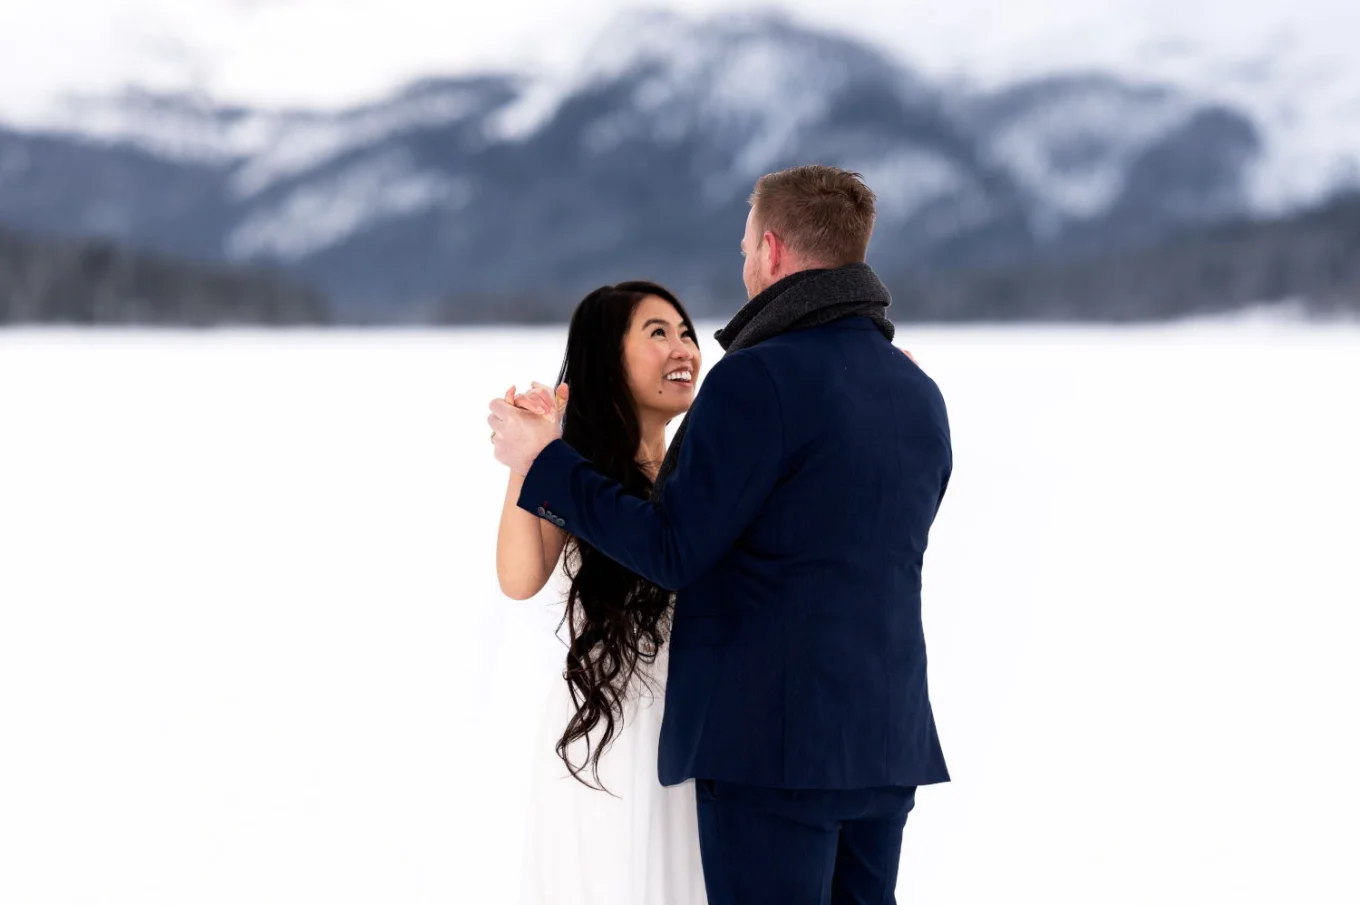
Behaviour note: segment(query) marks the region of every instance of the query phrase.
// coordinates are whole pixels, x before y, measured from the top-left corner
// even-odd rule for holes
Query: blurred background
[[[492,554],[505,477],[485,444],[485,401],[556,373],[572,306],[598,284],[643,278],[668,284],[701,321],[708,367],[721,355],[710,335],[744,301],[738,246],[754,179],[784,166],[818,161],[859,170],[880,199],[870,262],[892,289],[898,337],[946,393],[957,468],[927,556],[926,616],[935,704],[955,783],[921,792],[907,835],[899,900],[922,903],[1355,903],[1360,605],[1360,97],[1360,5],[1339,0],[1108,0],[1104,3],[842,0],[616,2],[455,4],[415,0],[51,0],[0,5],[0,905],[514,902],[539,708],[560,667],[555,590],[518,604],[498,594]]]
[[[421,2],[58,0],[35,7],[7,4],[0,27],[0,321],[12,323],[443,324],[563,320],[583,292],[625,274],[646,273],[674,287],[700,315],[722,316],[732,305],[734,240],[754,178],[793,163],[819,160],[860,170],[881,198],[873,261],[897,291],[900,321],[1143,321],[1289,302],[1311,315],[1355,314],[1360,286],[1360,73],[1349,47],[1360,13],[1340,0],[1178,3],[1167,0],[1117,0],[1078,10],[1056,0],[938,4],[794,0],[774,9],[743,3],[684,2],[647,8],[596,0],[570,11],[530,0],[475,6]]]

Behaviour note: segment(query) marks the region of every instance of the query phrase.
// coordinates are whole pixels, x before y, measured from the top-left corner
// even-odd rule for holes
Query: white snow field
[[[528,603],[501,598],[493,575],[494,532],[506,476],[491,458],[484,404],[509,384],[554,378],[564,329],[403,332],[0,332],[0,905],[514,905],[536,713],[560,657],[550,593]],[[951,409],[957,469],[927,556],[925,600],[933,698],[954,783],[921,790],[907,833],[898,900],[914,904],[1168,905],[1356,903],[1360,802],[1360,327],[1244,319],[1128,329],[900,328],[899,340],[941,384]]]

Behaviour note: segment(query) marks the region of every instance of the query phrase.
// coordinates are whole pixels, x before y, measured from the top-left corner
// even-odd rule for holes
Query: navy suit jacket
[[[710,372],[697,395],[675,470],[655,502],[630,496],[559,439],[542,451],[528,473],[518,505],[564,528],[676,596],[659,760],[660,781],[666,786],[699,777],[783,789],[849,789],[930,784],[949,780],[930,706],[921,611],[922,566],[928,535],[951,473],[952,455],[945,405],[936,384],[866,318],[855,317],[779,336],[725,356]]]

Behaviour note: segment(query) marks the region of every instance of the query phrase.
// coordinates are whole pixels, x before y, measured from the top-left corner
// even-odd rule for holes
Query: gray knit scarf
[[[735,352],[787,332],[815,327],[848,317],[861,316],[870,318],[887,339],[893,339],[895,328],[885,313],[891,302],[887,288],[867,264],[855,263],[840,268],[802,271],[780,280],[749,301],[715,337],[726,353]],[[650,497],[659,502],[661,490],[675,468],[688,424],[688,413],[673,438],[659,471]]]

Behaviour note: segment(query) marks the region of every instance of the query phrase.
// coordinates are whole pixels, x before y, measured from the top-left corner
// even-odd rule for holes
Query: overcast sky
[[[222,99],[269,105],[336,105],[373,97],[417,76],[479,69],[559,66],[597,30],[626,6],[657,6],[608,0],[305,0],[0,0],[0,118],[22,121],[61,91],[104,91],[130,82],[171,89],[198,87]],[[1308,37],[1356,34],[1348,25],[1360,25],[1360,1],[1339,0],[1100,0],[1092,5],[1057,0],[785,0],[777,4],[810,24],[831,25],[872,38],[932,72],[965,70],[975,74],[1076,63],[1124,62],[1151,37],[1169,31],[1239,48],[1264,49],[1294,28]],[[692,15],[772,6],[743,0],[666,0],[663,5]]]

